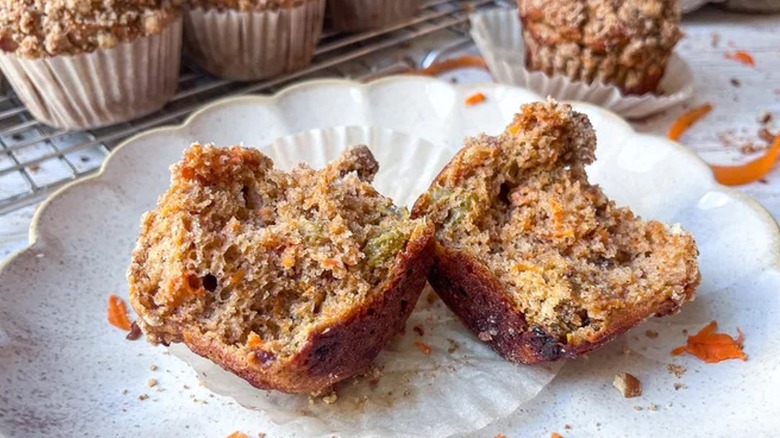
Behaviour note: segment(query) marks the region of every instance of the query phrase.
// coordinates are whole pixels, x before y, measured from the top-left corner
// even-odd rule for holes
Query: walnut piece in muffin
[[[138,38],[158,34],[169,24],[179,17],[179,0],[0,0],[0,50],[25,58],[37,58],[61,55],[73,55],[92,52],[98,49],[107,49]]]

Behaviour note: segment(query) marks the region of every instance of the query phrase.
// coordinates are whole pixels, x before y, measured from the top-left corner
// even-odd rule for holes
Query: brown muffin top
[[[188,0],[188,5],[193,8],[213,9],[224,10],[228,9],[244,11],[257,11],[274,10],[282,8],[291,8],[304,4],[308,0]]]
[[[547,44],[566,42],[576,42],[598,51],[607,50],[611,47],[625,45],[629,43],[640,43],[668,48],[673,47],[683,34],[679,28],[680,12],[677,2],[672,0],[518,0],[519,14],[525,27],[532,31],[536,38]]]
[[[36,58],[60,55],[74,55],[113,47],[122,42],[132,41],[136,38],[158,34],[171,22],[178,17],[180,0],[0,0],[0,49],[24,58]]]

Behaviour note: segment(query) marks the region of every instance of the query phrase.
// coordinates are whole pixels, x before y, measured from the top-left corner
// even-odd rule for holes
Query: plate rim
[[[41,238],[40,226],[42,217],[54,201],[65,193],[76,189],[83,184],[85,186],[101,179],[120,153],[127,147],[140,139],[167,131],[177,131],[185,129],[205,114],[217,108],[244,102],[254,102],[262,104],[277,102],[285,96],[302,90],[320,88],[330,86],[337,87],[356,88],[366,90],[383,84],[397,82],[425,82],[448,87],[457,92],[489,88],[511,90],[521,90],[537,97],[541,102],[544,98],[531,90],[521,87],[491,82],[460,84],[455,85],[436,78],[410,75],[393,75],[366,82],[335,78],[328,78],[303,81],[283,88],[274,94],[266,95],[255,95],[251,94],[225,97],[204,105],[192,113],[182,123],[160,126],[140,132],[124,140],[111,151],[95,174],[69,183],[52,192],[37,208],[31,220],[28,235],[28,245],[12,253],[0,262],[0,279],[8,266],[25,253],[35,247]],[[762,205],[755,198],[734,188],[723,185],[716,181],[708,163],[684,145],[659,134],[638,132],[623,118],[612,111],[590,103],[581,101],[564,101],[567,103],[588,109],[628,129],[632,136],[652,138],[665,143],[677,152],[681,153],[699,166],[708,169],[708,190],[718,190],[746,204],[752,213],[766,225],[771,236],[771,241],[780,242],[780,222]],[[767,266],[780,273],[780,247],[774,251],[774,260]]]

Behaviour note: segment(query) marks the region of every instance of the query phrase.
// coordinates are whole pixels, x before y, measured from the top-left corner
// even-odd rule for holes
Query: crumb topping
[[[73,55],[111,48],[137,38],[159,34],[164,28],[178,17],[180,0],[0,0],[0,49],[23,58],[37,58],[60,55]]]
[[[519,13],[526,27],[531,27],[535,36],[548,43],[575,41],[594,50],[605,51],[615,46],[636,45],[672,48],[682,36],[679,26],[681,14],[676,1],[672,0],[588,0],[582,1],[560,0],[519,0]]]

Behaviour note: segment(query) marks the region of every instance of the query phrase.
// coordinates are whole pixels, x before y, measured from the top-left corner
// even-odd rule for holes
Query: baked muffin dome
[[[179,17],[178,0],[3,0],[0,6],[0,50],[25,58],[36,58],[48,56],[71,55],[112,48],[120,43],[158,34]]]
[[[618,86],[625,94],[641,94],[656,91],[674,47],[682,35],[679,25],[681,16],[677,0],[518,0],[519,14],[522,24],[527,68],[534,70],[541,70],[549,75],[562,74],[572,79],[588,83],[597,81]]]

